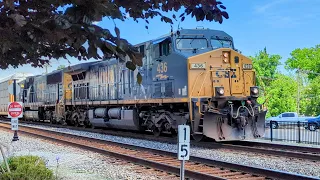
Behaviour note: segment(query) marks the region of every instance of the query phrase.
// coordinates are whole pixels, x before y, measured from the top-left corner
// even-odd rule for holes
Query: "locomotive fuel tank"
[[[111,108],[110,110],[109,108],[108,115],[110,119],[120,119],[122,114],[120,113],[122,113],[121,108]]]
[[[39,115],[38,111],[25,111],[24,114],[24,119],[27,120],[39,120]]]
[[[94,115],[97,117],[102,118],[106,117],[107,113],[107,109],[105,108],[98,108],[94,110]]]
[[[107,110],[107,108],[98,108],[93,111],[94,110],[89,110],[88,113],[89,120],[92,125],[96,127],[106,127],[118,129],[139,130],[140,130],[140,126],[138,113],[137,113],[136,109],[132,109],[128,110],[119,108],[112,108]]]

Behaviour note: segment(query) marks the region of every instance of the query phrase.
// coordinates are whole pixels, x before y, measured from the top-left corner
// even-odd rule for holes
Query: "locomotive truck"
[[[242,54],[235,48],[233,38],[224,31],[209,29],[182,29],[164,36],[134,45],[143,56],[143,66],[137,67],[134,71],[127,68],[125,62],[112,58],[100,61],[82,63],[63,69],[54,71],[48,74],[27,77],[23,82],[24,91],[21,97],[24,104],[24,119],[31,121],[48,120],[53,123],[57,123],[95,128],[102,127],[124,129],[139,131],[151,131],[157,136],[163,133],[176,134],[178,125],[183,124],[190,125],[192,137],[197,141],[201,141],[205,137],[220,141],[229,141],[259,138],[264,135],[265,116],[267,111],[257,100],[259,96],[259,89],[256,85],[256,77],[251,60]],[[137,83],[138,72],[142,77],[142,83]]]

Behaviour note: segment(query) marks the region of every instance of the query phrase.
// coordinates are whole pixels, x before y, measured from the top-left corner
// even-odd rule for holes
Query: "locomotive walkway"
[[[48,130],[20,125],[19,131],[26,134],[39,137],[53,141],[89,150],[114,157],[119,158],[119,159],[151,168],[150,170],[157,169],[163,171],[158,173],[157,175],[171,179],[178,179],[180,162],[176,159],[176,153],[140,147],[91,138],[56,132]],[[315,178],[289,173],[240,165],[236,164],[191,156],[190,161],[186,162],[186,169],[185,173],[186,177],[194,179],[269,179],[317,179]],[[5,129],[10,129],[10,125],[6,123],[1,123],[0,126]]]

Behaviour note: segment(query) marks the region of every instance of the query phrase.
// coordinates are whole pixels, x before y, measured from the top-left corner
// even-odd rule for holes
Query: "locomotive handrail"
[[[199,73],[196,79],[191,92],[191,97],[193,93],[197,82],[199,77],[205,72],[200,72],[202,73]]]
[[[191,91],[189,102],[190,106],[192,106],[192,104],[191,100],[193,96],[192,95],[194,91],[195,87],[199,77],[205,72],[201,72],[201,74],[200,72],[196,78],[195,82]],[[191,110],[190,113],[190,118],[193,119],[193,115]]]
[[[197,95],[198,99],[198,103],[200,100],[199,96],[205,82],[208,75],[210,71],[208,71],[208,73],[207,71],[204,79],[199,90]],[[199,114],[203,115],[205,114],[201,113],[201,109],[199,106],[198,110]]]
[[[208,74],[209,74],[207,71],[204,79],[198,92],[197,97],[199,96],[205,82]],[[209,72],[210,72],[210,71],[209,70]]]
[[[199,78],[202,74],[206,73],[205,78],[202,83],[199,91],[197,95],[198,99],[198,101],[200,100],[199,96],[200,92],[203,87],[203,86],[208,74],[208,72],[211,72],[211,70],[207,72],[203,72],[199,73],[196,79],[191,92],[190,100],[190,104],[191,104],[191,100],[193,96],[192,95],[194,91],[196,84]],[[201,112],[200,106],[199,109],[198,107],[199,114],[203,115]],[[191,112],[191,119],[193,115]]]

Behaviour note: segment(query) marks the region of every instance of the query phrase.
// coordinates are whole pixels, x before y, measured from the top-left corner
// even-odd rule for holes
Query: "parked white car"
[[[295,112],[285,112],[275,117],[271,117],[267,119],[266,120],[266,126],[269,127],[270,127],[270,121],[274,121],[272,123],[272,128],[274,129],[278,128],[281,124],[289,125],[296,125],[299,121],[302,125],[308,122],[307,121],[306,119],[311,118],[313,117],[301,116],[297,116],[299,115]]]

